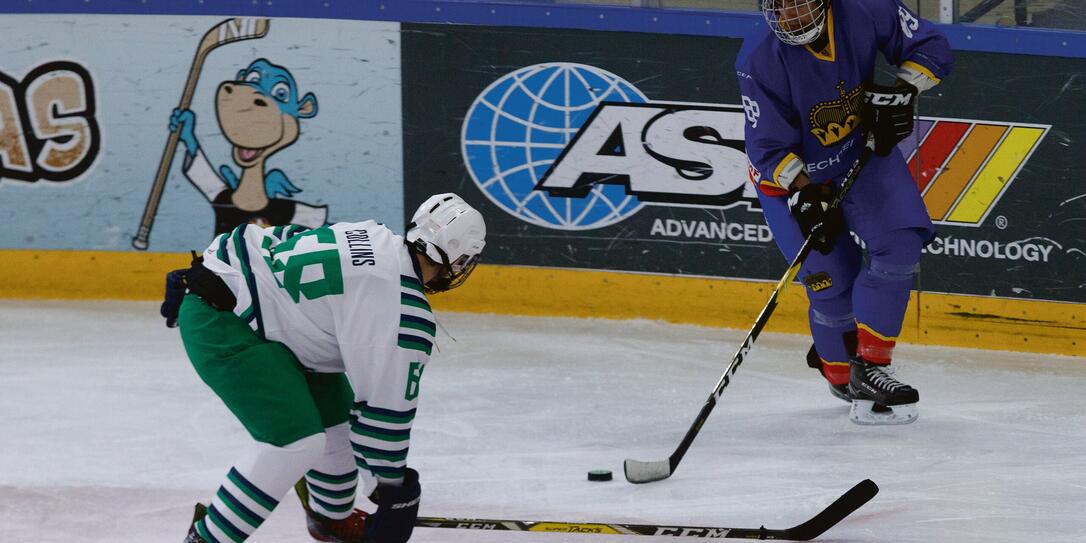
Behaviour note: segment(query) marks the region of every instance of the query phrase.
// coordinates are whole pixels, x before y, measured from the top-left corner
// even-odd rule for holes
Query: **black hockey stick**
[[[742,344],[736,353],[676,450],[665,460],[645,462],[626,458],[624,465],[625,476],[629,482],[638,484],[663,480],[672,475],[729,383],[731,378],[741,365],[777,306],[779,297],[795,278],[805,260],[812,250],[812,238],[817,232],[817,226],[807,238],[786,272],[777,284],[771,295]],[[847,172],[841,187],[831,205],[831,209],[838,208],[873,152],[874,138],[869,136],[866,145],[860,155]]]
[[[806,541],[814,539],[835,525],[874,497],[879,490],[876,484],[868,479],[857,484],[822,511],[802,524],[784,529],[713,527],[612,523],[589,523],[558,521],[542,521],[425,517],[419,517],[414,524],[419,527],[466,529],[477,530],[574,533],[624,535],[668,536],[684,537]]]

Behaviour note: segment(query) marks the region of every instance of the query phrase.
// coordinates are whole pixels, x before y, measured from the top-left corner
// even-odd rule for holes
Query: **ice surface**
[[[1086,359],[903,345],[896,351],[900,378],[921,390],[920,420],[900,427],[859,427],[847,421],[848,405],[830,396],[820,376],[805,366],[806,338],[765,333],[740,369],[674,476],[664,481],[634,486],[622,480],[622,459],[666,459],[691,423],[745,332],[650,322],[534,318],[442,313],[438,319],[458,341],[443,336],[425,377],[408,462],[423,474],[422,515],[784,528],[807,519],[861,479],[872,478],[883,490],[873,501],[823,536],[823,541],[932,542],[1086,542]],[[178,542],[183,539],[195,501],[209,498],[249,437],[189,366],[176,331],[164,328],[154,303],[0,301],[0,543]],[[567,542],[679,541],[663,538],[417,529],[412,542]],[[308,542],[297,501],[290,495],[250,542]],[[617,478],[607,483],[587,482],[586,471],[610,468]]]

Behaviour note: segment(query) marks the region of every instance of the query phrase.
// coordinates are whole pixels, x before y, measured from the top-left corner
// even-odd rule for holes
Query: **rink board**
[[[522,315],[622,319],[657,319],[663,321],[749,330],[776,284],[762,281],[517,266],[480,265],[469,282],[455,291],[431,297],[437,310]],[[1086,312],[1080,304],[913,292],[900,338],[901,342],[1086,356]],[[161,300],[166,271],[187,266],[189,255],[173,253],[135,253],[25,250],[0,252],[6,271],[5,281],[0,283],[0,298]],[[807,334],[807,301],[799,284],[788,287],[766,329],[770,331]]]
[[[23,123],[19,137],[1,138],[0,159],[0,266],[0,297],[153,300],[161,295],[164,272],[187,264],[186,250],[204,248],[217,226],[209,181],[221,189],[238,170],[231,130],[224,128],[219,91],[264,60],[319,105],[314,114],[296,112],[297,137],[261,165],[268,197],[326,210],[328,221],[375,219],[401,233],[410,212],[430,193],[456,191],[485,215],[489,233],[484,267],[465,289],[434,300],[443,309],[514,314],[650,319],[748,329],[785,266],[758,208],[739,140],[745,117],[732,64],[743,36],[761,23],[755,14],[565,6],[526,6],[435,1],[325,3],[319,13],[303,1],[135,3],[63,1],[4,7],[0,28],[13,46],[0,70],[0,100],[9,103],[3,127]],[[901,144],[939,232],[925,252],[901,341],[1070,354],[1083,354],[1086,245],[1086,163],[1086,90],[1074,77],[1086,68],[1082,34],[943,25],[958,56],[954,74],[921,100],[916,136]],[[250,32],[256,17],[271,17],[267,35],[217,49],[207,57],[188,106],[207,168],[192,168],[184,142],[176,149],[157,203],[152,186],[169,140],[168,120],[182,95],[200,36],[230,20],[226,16],[243,16],[220,36]],[[697,197],[682,191],[675,166],[638,150],[642,134],[665,159],[703,158],[713,165],[712,190]],[[799,287],[789,288],[769,329],[806,334],[806,305]],[[575,138],[582,142],[617,119],[629,135],[620,147],[598,148],[570,160]],[[568,178],[597,183],[608,195],[547,192],[562,166]],[[147,253],[133,243],[144,209],[157,204]],[[729,141],[711,146],[682,134],[705,124]],[[551,75],[573,78],[594,89],[590,100],[570,94]],[[59,100],[65,116],[41,115]],[[259,216],[249,220],[269,225],[283,217]],[[543,113],[548,110],[572,112],[568,120]]]

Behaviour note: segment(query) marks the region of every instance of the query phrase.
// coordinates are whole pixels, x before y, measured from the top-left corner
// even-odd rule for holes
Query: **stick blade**
[[[624,470],[627,481],[632,483],[639,484],[658,481],[668,478],[673,473],[671,467],[670,462],[666,460],[646,462],[630,459],[626,459],[624,463]]]
[[[785,539],[800,541],[812,540],[828,530],[872,499],[879,491],[878,487],[871,479],[865,479],[853,487],[813,518],[799,525],[783,530],[786,535]]]

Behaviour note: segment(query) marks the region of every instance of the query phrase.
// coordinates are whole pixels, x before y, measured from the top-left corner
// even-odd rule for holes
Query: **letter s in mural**
[[[96,112],[94,85],[88,70],[79,64],[68,61],[56,61],[43,64],[33,69],[20,81],[0,71],[0,180],[9,179],[32,183],[42,179],[55,182],[63,182],[77,179],[89,169],[99,154],[100,138]]]

